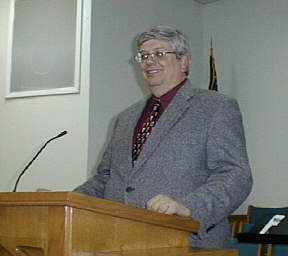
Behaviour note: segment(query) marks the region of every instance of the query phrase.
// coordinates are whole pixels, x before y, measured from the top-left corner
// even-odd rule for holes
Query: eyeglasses
[[[168,54],[175,54],[177,53],[173,51],[157,50],[154,52],[150,53],[142,52],[138,52],[134,58],[138,63],[142,63],[150,58],[148,57],[151,56],[154,60],[154,58],[158,60],[164,57]]]

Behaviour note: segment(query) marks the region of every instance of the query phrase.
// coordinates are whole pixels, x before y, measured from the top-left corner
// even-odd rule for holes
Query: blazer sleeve
[[[74,192],[82,193],[90,196],[94,196],[100,198],[104,198],[104,192],[105,186],[110,176],[110,170],[106,169],[108,170],[102,170],[101,172],[97,172],[97,174],[96,174],[81,185],[75,188],[73,191]]]
[[[183,200],[184,204],[190,209],[192,217],[198,220],[201,226],[199,234],[204,234],[233,212],[246,198],[250,192],[252,187],[252,177],[249,165],[249,162],[246,150],[246,145],[241,113],[237,102],[233,99],[226,99],[212,117],[207,137],[206,152],[207,165],[210,175],[205,183],[192,193],[187,195]]]

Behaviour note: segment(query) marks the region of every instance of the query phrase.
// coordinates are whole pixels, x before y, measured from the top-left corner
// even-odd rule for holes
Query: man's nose
[[[156,57],[154,53],[150,53],[152,54],[149,54],[147,59],[146,60],[147,63],[152,63],[150,62],[154,63],[156,59]]]

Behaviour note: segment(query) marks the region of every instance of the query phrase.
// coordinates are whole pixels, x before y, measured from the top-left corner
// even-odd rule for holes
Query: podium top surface
[[[195,233],[199,230],[199,223],[191,218],[189,217],[183,217],[172,215],[168,215],[150,211],[145,209],[135,207],[130,205],[126,205],[115,201],[97,198],[74,192],[2,192],[0,195],[0,207],[7,206],[66,206],[85,210],[121,218],[147,223],[180,230]]]

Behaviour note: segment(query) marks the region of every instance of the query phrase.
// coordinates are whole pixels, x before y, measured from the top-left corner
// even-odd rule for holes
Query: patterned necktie
[[[161,105],[160,100],[155,98],[153,101],[151,112],[150,114],[143,124],[139,132],[137,133],[135,142],[133,146],[132,153],[132,158],[133,164],[135,163],[141,151],[146,140],[150,134],[158,119],[159,119],[160,109]]]

